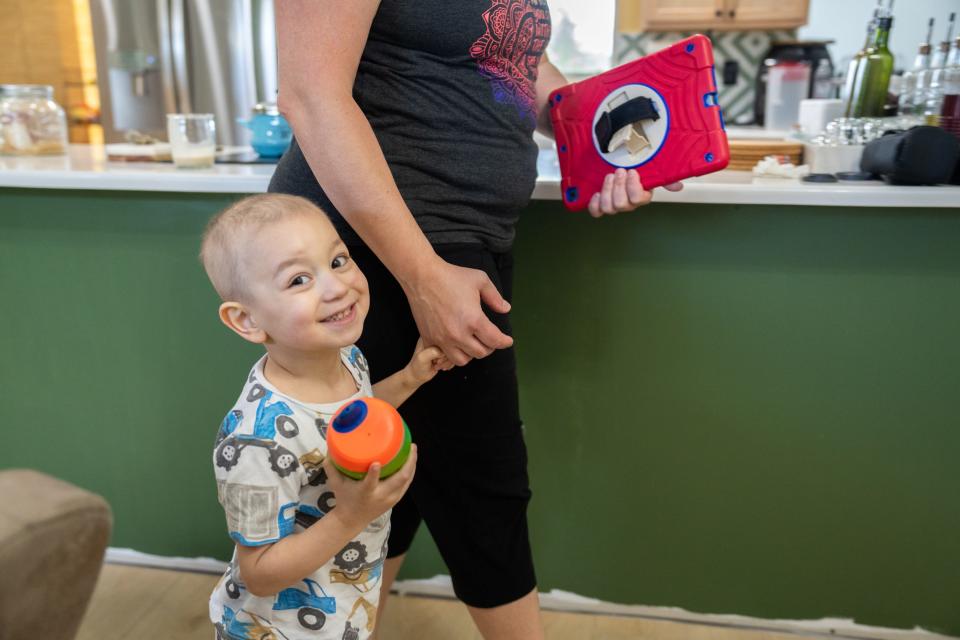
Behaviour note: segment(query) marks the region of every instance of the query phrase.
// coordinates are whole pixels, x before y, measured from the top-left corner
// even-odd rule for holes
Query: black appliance
[[[807,62],[810,66],[810,84],[806,98],[835,98],[835,87],[833,83],[834,67],[826,46],[834,40],[824,40],[820,41],[774,41],[760,63],[755,80],[754,118],[755,124],[764,125],[764,112],[768,69],[776,63],[784,61],[794,61]]]

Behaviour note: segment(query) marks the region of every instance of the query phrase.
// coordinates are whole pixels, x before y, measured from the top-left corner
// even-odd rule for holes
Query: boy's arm
[[[404,494],[413,478],[416,464],[416,445],[412,444],[410,456],[398,472],[383,480],[379,479],[381,464],[371,464],[365,479],[358,481],[347,478],[334,468],[327,458],[324,462],[328,485],[337,497],[337,506],[303,532],[289,535],[274,543],[256,547],[237,545],[237,556],[242,580],[249,591],[259,597],[272,595],[296,584],[316,571],[325,564],[351,540],[361,533],[368,524],[391,508]]]
[[[422,338],[417,344],[413,357],[406,367],[373,385],[374,396],[387,402],[394,407],[398,407],[404,402],[423,384],[433,378],[439,369],[448,369],[451,365],[444,356],[442,351],[435,347],[424,348]]]
[[[237,555],[242,580],[249,591],[259,597],[269,596],[294,585],[315,572],[326,563],[342,548],[362,531],[365,524],[343,522],[332,511],[303,532],[286,536],[275,543],[254,547],[237,544]]]

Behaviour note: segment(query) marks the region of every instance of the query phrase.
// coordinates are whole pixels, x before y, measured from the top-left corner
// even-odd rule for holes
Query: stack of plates
[[[803,144],[795,141],[779,140],[739,139],[729,140],[730,158],[728,169],[749,171],[763,158],[771,155],[785,157],[786,161],[796,165],[801,164],[803,152]]]

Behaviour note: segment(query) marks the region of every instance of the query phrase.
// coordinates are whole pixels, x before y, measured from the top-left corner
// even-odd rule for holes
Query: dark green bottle
[[[889,83],[893,68],[893,56],[888,47],[889,36],[893,20],[891,16],[880,16],[877,21],[877,27],[873,43],[859,63],[852,93],[852,117],[880,117],[885,115],[885,108]]]

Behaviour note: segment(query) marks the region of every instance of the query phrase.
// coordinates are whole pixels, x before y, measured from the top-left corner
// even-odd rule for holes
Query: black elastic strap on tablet
[[[651,99],[646,97],[636,97],[610,111],[603,113],[595,126],[595,133],[603,153],[609,153],[609,144],[615,132],[624,127],[643,120],[658,120],[659,116]]]

